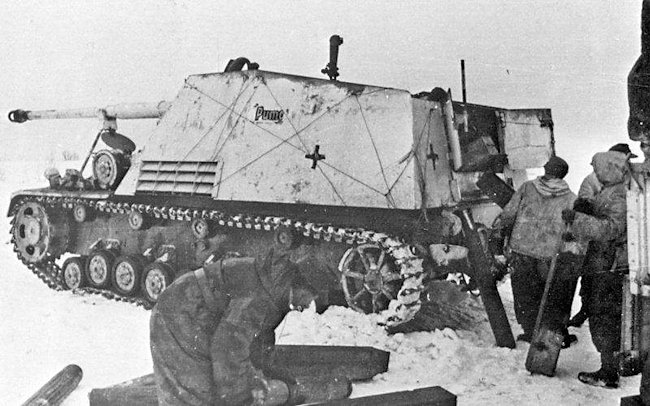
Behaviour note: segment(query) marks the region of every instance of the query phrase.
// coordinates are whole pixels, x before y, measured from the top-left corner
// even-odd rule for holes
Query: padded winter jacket
[[[591,172],[587,177],[585,177],[579,188],[578,195],[579,198],[593,199],[595,195],[599,193],[602,188],[602,186],[598,180],[597,176],[596,176],[595,172]]]
[[[252,390],[260,373],[270,362],[269,352],[274,346],[274,331],[288,311],[288,292],[297,271],[288,260],[287,256],[269,254],[265,259],[243,258],[231,258],[204,267],[205,279],[199,278],[193,271],[182,275],[163,292],[152,312],[150,327],[151,350],[158,389],[159,403],[163,405],[237,405],[250,403]],[[213,296],[214,302],[207,301],[203,289],[208,289]]]
[[[567,183],[561,179],[547,179],[541,176],[533,180],[525,182],[514,195],[497,218],[494,226],[503,229],[512,228],[510,239],[510,247],[512,251],[539,259],[548,259],[558,252],[562,233],[566,230],[561,215],[563,209],[571,208],[576,197],[571,191]]]
[[[626,156],[617,152],[608,151],[595,154],[592,161],[592,165],[599,181],[603,186],[601,191],[593,198],[594,210],[593,216],[582,213],[577,213],[571,231],[578,237],[582,239],[604,243],[612,242],[619,251],[619,264],[626,263],[625,247],[626,239],[626,194],[629,175],[629,164]]]

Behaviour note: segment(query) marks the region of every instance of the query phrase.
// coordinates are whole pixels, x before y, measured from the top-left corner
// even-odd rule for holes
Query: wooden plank
[[[487,171],[489,172],[484,172],[476,183],[477,187],[501,208],[505,207],[515,193],[514,189],[494,173]]]
[[[633,348],[633,339],[634,317],[634,298],[630,291],[630,280],[626,277],[623,281],[623,289],[622,296],[623,294],[621,314],[621,351],[631,351]]]
[[[512,331],[491,270],[491,266],[475,225],[467,209],[462,211],[461,220],[462,220],[466,243],[469,250],[468,258],[475,272],[472,276],[475,277],[478,283],[482,300],[498,347],[515,348],[516,345]]]
[[[318,403],[315,405],[332,406],[455,406],[457,403],[457,396],[439,386],[434,386],[407,391],[394,392],[383,394],[357,398],[332,401],[324,403]]]
[[[574,296],[578,277],[576,270],[580,270],[585,255],[578,255],[563,249],[552,259],[543,295],[525,365],[528,372],[554,376],[564,336],[564,329],[569,318],[571,303]]]
[[[342,375],[353,381],[362,381],[372,379],[375,375],[388,371],[390,353],[385,351],[370,347],[338,346],[298,345],[276,345],[274,359],[277,364],[288,369],[296,376],[313,376],[321,374],[325,371],[332,374]]]
[[[622,397],[620,402],[620,406],[645,406],[642,400],[640,395],[634,395],[632,396]]]

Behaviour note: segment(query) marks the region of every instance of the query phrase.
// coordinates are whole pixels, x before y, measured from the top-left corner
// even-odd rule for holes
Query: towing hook
[[[28,121],[28,115],[29,111],[26,111],[19,109],[15,110],[13,110],[8,113],[8,117],[9,121],[17,123],[23,123],[27,121]]]

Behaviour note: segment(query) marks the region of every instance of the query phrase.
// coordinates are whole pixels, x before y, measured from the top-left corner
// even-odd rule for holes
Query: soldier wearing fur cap
[[[578,378],[583,382],[591,385],[617,388],[619,379],[618,365],[615,354],[620,348],[622,291],[623,274],[627,266],[627,253],[626,249],[627,237],[626,194],[630,168],[627,155],[616,151],[608,151],[595,154],[592,160],[594,171],[602,187],[599,193],[594,196],[590,209],[578,208],[563,211],[562,215],[565,220],[572,223],[572,233],[576,238],[590,241],[583,269],[590,273],[589,277],[583,279],[590,293],[586,304],[590,322],[589,326],[593,342],[601,356],[601,368],[594,372],[580,372]]]

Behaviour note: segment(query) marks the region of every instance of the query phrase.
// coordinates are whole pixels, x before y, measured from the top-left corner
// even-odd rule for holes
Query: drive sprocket
[[[64,213],[48,209],[38,202],[30,201],[21,204],[16,211],[13,222],[13,239],[14,249],[24,262],[32,264],[38,264],[47,260],[57,258],[66,251],[70,228],[68,220]]]

